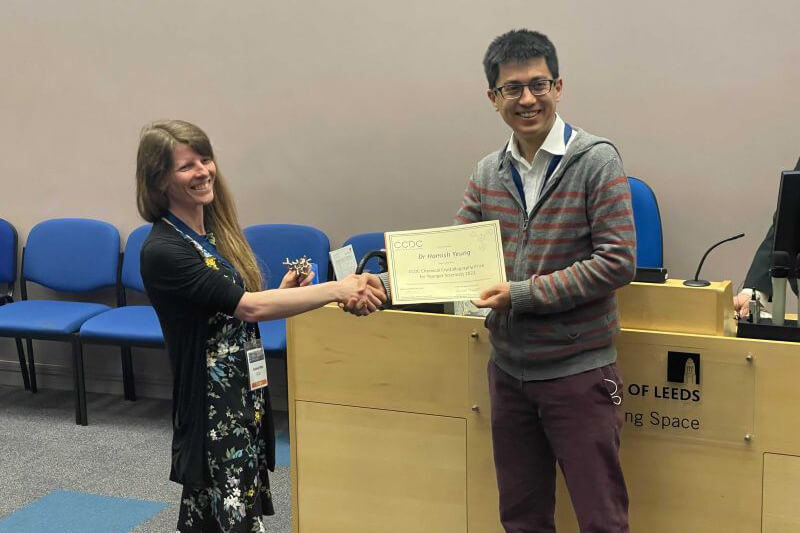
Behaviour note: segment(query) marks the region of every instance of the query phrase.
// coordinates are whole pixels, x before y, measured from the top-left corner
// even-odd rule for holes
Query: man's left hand
[[[484,291],[480,295],[480,299],[472,301],[476,307],[483,308],[491,308],[499,311],[508,309],[511,305],[510,292],[510,283],[500,283]]]

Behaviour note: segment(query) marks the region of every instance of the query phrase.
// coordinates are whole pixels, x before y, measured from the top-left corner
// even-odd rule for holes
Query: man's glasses
[[[495,93],[499,93],[505,99],[513,100],[521,97],[526,85],[534,96],[541,96],[550,92],[556,80],[554,79],[534,79],[527,84],[513,83],[507,84],[493,89]]]

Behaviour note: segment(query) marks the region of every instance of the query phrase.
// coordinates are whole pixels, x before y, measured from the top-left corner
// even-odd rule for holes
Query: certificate
[[[481,292],[499,283],[506,282],[504,257],[499,222],[495,220],[484,222],[421,230],[390,232],[385,233],[389,279],[393,304],[404,304],[461,301],[478,299]]]

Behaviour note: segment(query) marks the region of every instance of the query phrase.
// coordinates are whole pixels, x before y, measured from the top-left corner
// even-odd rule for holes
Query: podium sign
[[[717,354],[712,350],[688,346],[677,346],[625,343],[620,347],[626,354],[623,367],[624,393],[621,406],[624,413],[626,435],[646,434],[656,436],[745,445],[752,438],[754,429],[755,375],[754,362],[744,357],[739,360]]]

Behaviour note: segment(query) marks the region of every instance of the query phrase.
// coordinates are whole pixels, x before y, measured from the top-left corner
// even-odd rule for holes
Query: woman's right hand
[[[378,288],[369,283],[369,279],[368,275],[361,275],[351,274],[345,278],[336,282],[338,291],[337,298],[337,302],[348,306],[349,310],[354,314],[361,315],[367,315],[377,310],[387,299],[382,287]]]

